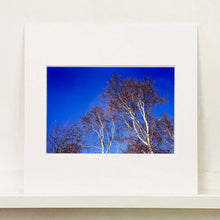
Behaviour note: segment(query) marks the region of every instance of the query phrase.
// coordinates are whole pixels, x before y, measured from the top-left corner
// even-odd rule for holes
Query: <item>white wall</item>
[[[1,65],[0,76],[0,98],[1,102],[0,113],[0,169],[1,181],[0,193],[9,192],[22,192],[23,144],[24,96],[24,40],[24,24],[27,22],[61,22],[84,23],[175,23],[193,22],[198,24],[198,130],[199,134],[198,138],[199,148],[199,188],[201,193],[220,193],[220,157],[219,130],[220,118],[219,114],[220,110],[220,63],[219,59],[220,55],[220,0],[214,0],[105,0],[13,0],[0,0],[0,61]],[[147,217],[151,218],[154,214],[154,219],[164,219],[169,215],[169,219],[175,219],[175,216],[182,216],[186,215],[188,219],[192,218],[209,219],[208,216],[212,214],[212,219],[216,219],[220,217],[220,212],[216,211],[198,211],[187,210],[178,212],[175,210],[143,210],[139,211],[135,210],[89,210],[85,211],[79,210],[40,210],[0,210],[0,216],[8,217],[8,219],[29,219],[23,216],[38,216],[44,219],[49,219],[53,216],[59,216],[68,219],[72,215],[77,217],[81,216],[81,219],[94,219],[98,218],[105,219],[115,218],[120,219],[143,219]],[[8,175],[9,171],[12,175]]]

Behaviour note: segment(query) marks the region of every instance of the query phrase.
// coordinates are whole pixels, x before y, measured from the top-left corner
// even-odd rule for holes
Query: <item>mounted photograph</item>
[[[197,126],[197,25],[71,25],[67,24],[45,25],[30,24],[26,26],[25,43],[25,147],[24,151],[25,165],[25,193],[32,193],[80,196],[124,196],[128,198],[148,196],[183,195],[195,195],[198,191]]]
[[[175,150],[174,137],[175,137],[174,128],[175,67],[87,67],[55,67],[49,66],[47,69],[47,135],[47,153],[104,154],[124,154],[128,153],[133,154],[174,154]]]

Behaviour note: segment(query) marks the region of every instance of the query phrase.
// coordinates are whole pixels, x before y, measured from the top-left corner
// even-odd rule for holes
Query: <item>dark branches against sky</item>
[[[158,67],[153,68],[145,67],[70,67],[62,68],[50,67],[47,74],[48,92],[47,125],[47,153],[100,153],[104,154],[113,153],[174,153],[174,68],[168,67],[162,68]]]

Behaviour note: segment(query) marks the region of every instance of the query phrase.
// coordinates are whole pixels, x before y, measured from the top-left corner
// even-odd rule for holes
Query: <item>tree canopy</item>
[[[74,153],[89,152],[91,149],[93,153],[111,153],[111,150],[114,146],[119,151],[125,153],[173,153],[174,147],[174,119],[167,113],[156,114],[157,107],[167,102],[166,98],[161,96],[156,87],[154,81],[146,77],[141,80],[136,79],[131,77],[123,78],[114,73],[107,83],[103,93],[101,95],[102,105],[97,105],[90,108],[80,120],[79,124],[72,123],[63,125],[59,127],[57,125],[52,129],[52,133],[48,135],[48,143],[52,152],[57,153]]]

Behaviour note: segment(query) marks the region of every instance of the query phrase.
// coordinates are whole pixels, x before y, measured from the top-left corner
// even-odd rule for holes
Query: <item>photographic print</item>
[[[47,67],[47,153],[79,153],[102,154],[128,153],[135,154],[173,154],[175,149],[174,140],[174,85],[175,67]]]
[[[72,195],[79,199],[79,205],[82,196],[87,196],[91,201],[100,195],[109,200],[108,196],[116,196],[121,205],[120,196],[132,197],[172,195],[195,195],[198,189],[197,184],[197,73],[197,25],[110,25],[87,24],[83,25],[65,24],[28,24],[25,29],[25,122],[24,177],[25,193],[47,195]],[[134,202],[141,207],[144,202]]]

